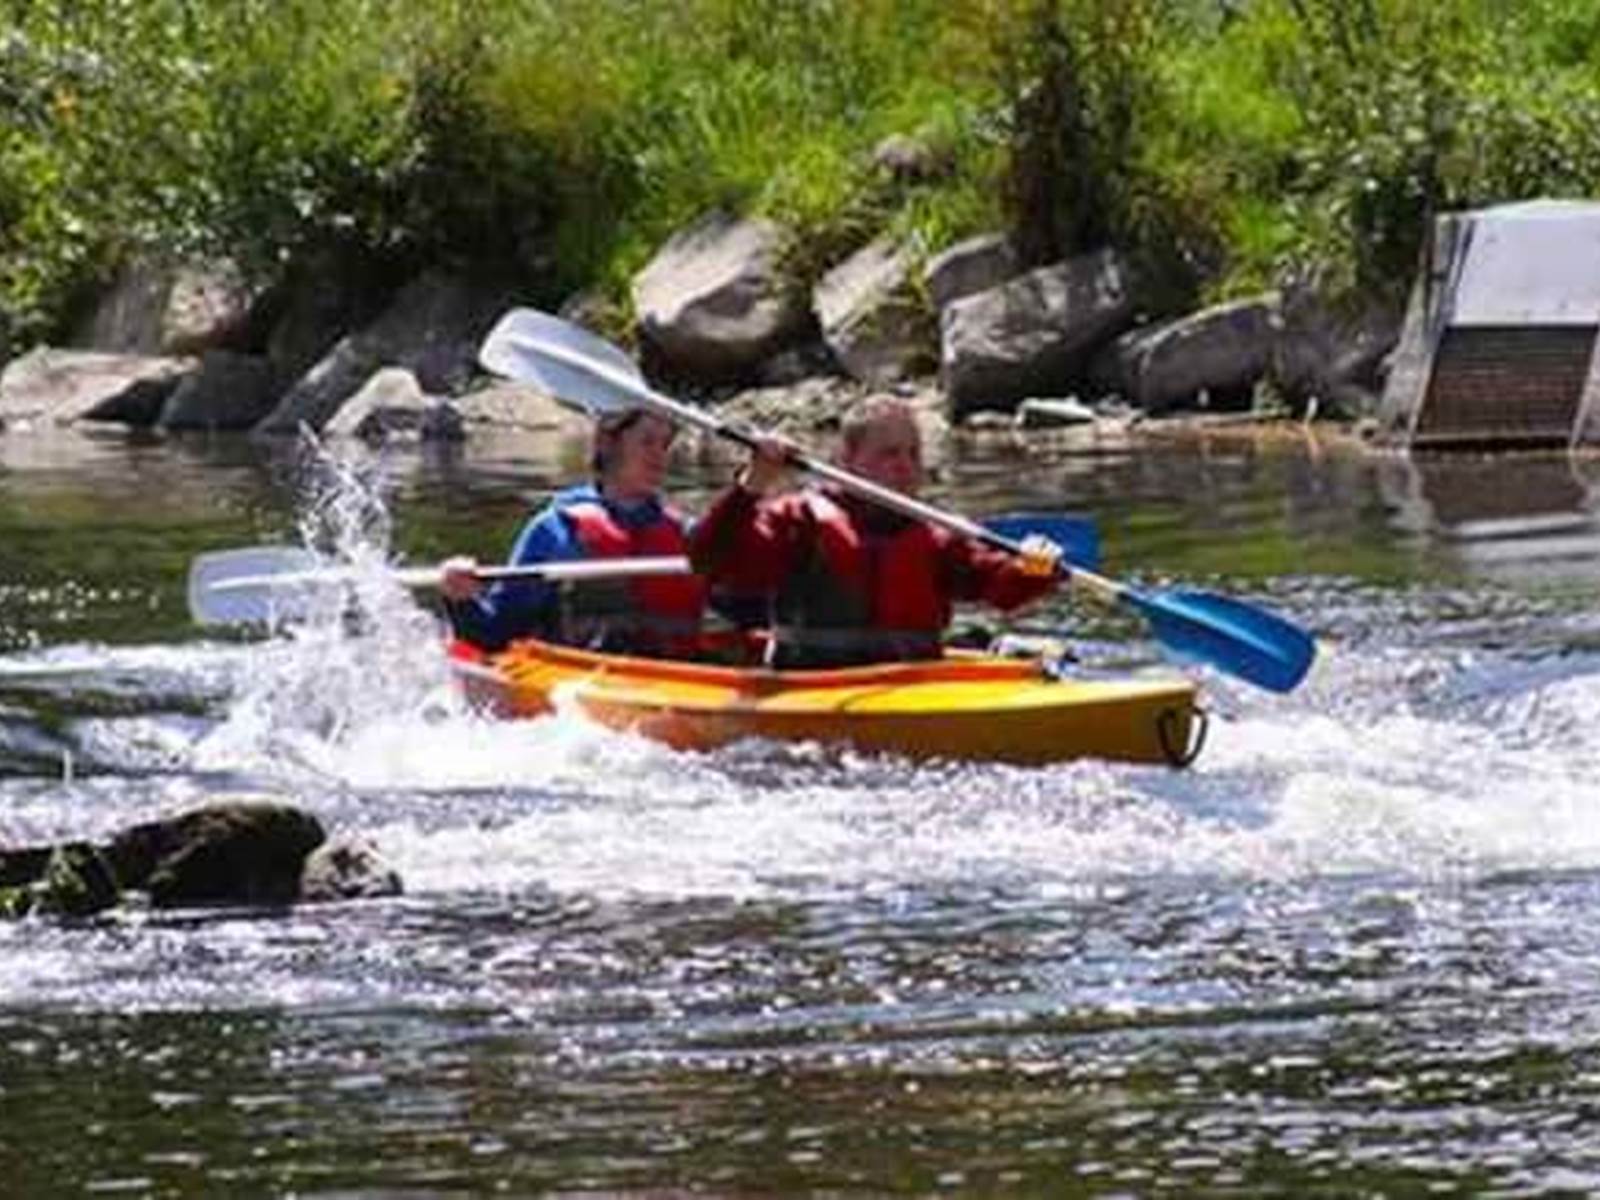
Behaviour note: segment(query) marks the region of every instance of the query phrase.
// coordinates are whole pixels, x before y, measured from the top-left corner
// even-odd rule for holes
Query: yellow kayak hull
[[[811,671],[779,671],[718,666],[600,654],[525,639],[490,657],[458,644],[451,652],[459,677],[472,699],[500,715],[527,718],[572,705],[601,725],[638,733],[680,749],[710,750],[744,738],[821,742],[916,758],[1039,764],[1082,758],[1185,766],[1198,751],[1205,723],[1196,705],[1196,685],[1181,678],[1150,680],[1054,679],[1037,662],[963,653],[935,661]]]

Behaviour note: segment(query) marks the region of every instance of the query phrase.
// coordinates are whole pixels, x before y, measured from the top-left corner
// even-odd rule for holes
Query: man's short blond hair
[[[847,456],[857,449],[869,430],[883,420],[891,418],[908,420],[915,426],[915,415],[910,405],[903,399],[886,393],[874,393],[855,402],[845,413],[840,426],[840,451]]]

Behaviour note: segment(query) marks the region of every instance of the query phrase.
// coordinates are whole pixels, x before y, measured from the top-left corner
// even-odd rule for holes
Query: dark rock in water
[[[300,882],[300,900],[310,902],[381,897],[401,894],[402,886],[398,873],[384,861],[373,846],[364,840],[342,838],[327,841],[312,852],[305,862]]]
[[[43,874],[54,847],[0,848],[0,889],[14,888],[37,881]]]
[[[330,843],[319,820],[300,809],[272,801],[246,797],[226,799],[174,816],[131,826],[100,847],[77,841],[59,846],[0,851],[0,917],[36,912],[78,916],[98,912],[116,903],[122,890],[144,890],[155,907],[219,904],[278,905],[305,899],[322,901],[399,894],[401,880],[368,843],[342,839]]]
[[[87,916],[113,906],[119,895],[118,882],[106,857],[96,848],[83,842],[59,847],[51,856],[39,888],[38,911],[67,916]]]
[[[0,855],[10,869],[19,871],[23,862],[37,865],[37,874],[31,879],[0,886],[0,917],[17,917],[32,913],[78,917],[91,915],[114,905],[119,897],[117,881],[104,855],[95,846],[79,842],[46,849],[24,851],[16,855]]]
[[[248,430],[271,409],[275,402],[275,375],[271,362],[264,356],[246,355],[224,350],[211,350],[202,357],[198,368],[186,376],[163,402],[157,421],[161,428],[169,430]]]
[[[301,810],[271,802],[242,801],[211,805],[171,818],[136,826],[116,836],[108,850],[123,886],[146,889],[156,907],[214,903],[289,903],[298,897],[300,873],[306,856],[327,838],[319,821]]]

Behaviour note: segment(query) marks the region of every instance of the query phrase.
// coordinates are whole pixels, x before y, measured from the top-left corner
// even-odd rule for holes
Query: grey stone
[[[935,361],[933,324],[910,289],[911,252],[890,238],[880,238],[864,247],[825,274],[813,290],[813,304],[827,345],[849,375],[866,383],[882,385],[931,369]]]
[[[1018,274],[1019,262],[1012,243],[1004,234],[990,233],[969,238],[949,247],[928,261],[923,273],[924,281],[935,309],[940,310],[955,300],[1002,284]]]
[[[778,267],[783,235],[779,227],[768,221],[740,219],[715,211],[671,237],[633,281],[633,300],[641,334],[669,368],[706,380],[737,378],[752,371],[761,361],[803,337],[811,317]]]
[[[423,275],[404,288],[374,323],[346,336],[287,390],[271,413],[256,428],[263,434],[293,434],[302,424],[320,430],[349,398],[357,393],[376,370],[387,365],[410,369],[425,393],[445,396],[465,389],[477,372],[476,351],[492,323],[509,305],[511,297],[505,289],[438,272]]]
[[[71,424],[80,421],[116,421],[142,426],[153,424],[168,396],[196,363],[190,358],[156,357],[40,347],[9,363],[0,374],[0,415],[10,431],[30,423]]]
[[[975,408],[1011,409],[1025,396],[1059,393],[1072,384],[1094,347],[1126,326],[1134,310],[1128,269],[1116,253],[1108,249],[1030,271],[1000,285],[951,302],[941,313],[941,375],[954,419]]]
[[[1170,322],[1126,334],[1116,343],[1120,392],[1136,406],[1153,414],[1193,404],[1202,392],[1213,401],[1233,395],[1237,400],[1222,407],[1245,408],[1254,383],[1268,370],[1278,336],[1279,312],[1277,295],[1271,294],[1214,306]]]
[[[390,367],[376,371],[358,393],[344,404],[323,429],[329,436],[349,436],[375,441],[401,435],[432,441],[459,441],[464,435],[464,419],[448,401],[426,395],[412,372],[404,368]]]
[[[246,430],[256,424],[273,405],[275,374],[270,363],[265,357],[213,349],[202,356],[198,369],[185,376],[163,403],[157,423],[164,428],[176,430]]]

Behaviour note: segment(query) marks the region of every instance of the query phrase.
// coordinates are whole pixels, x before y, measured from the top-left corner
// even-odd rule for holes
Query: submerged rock
[[[107,851],[122,887],[146,890],[156,907],[216,903],[287,903],[298,897],[300,875],[305,858],[327,837],[318,819],[291,806],[250,799],[210,805],[180,815],[134,826],[114,837]]]
[[[69,843],[58,847],[26,852],[38,866],[38,876],[32,880],[0,887],[0,917],[20,917],[31,913],[79,917],[91,915],[117,903],[119,891],[113,870],[100,850],[88,843]],[[8,861],[6,865],[14,870],[15,864]],[[8,857],[1,851],[0,858]]]
[[[345,899],[373,898],[400,894],[402,886],[398,873],[385,861],[371,843],[362,839],[337,838],[325,842],[309,855],[304,865],[300,880],[299,900],[309,902],[321,902]]]
[[[224,799],[174,816],[130,826],[99,846],[84,842],[0,852],[0,917],[39,913],[84,917],[115,905],[124,891],[144,891],[155,907],[225,904],[282,905],[304,900],[324,901],[400,894],[400,876],[365,841],[329,840],[321,823],[311,814],[292,806],[254,796]]]

